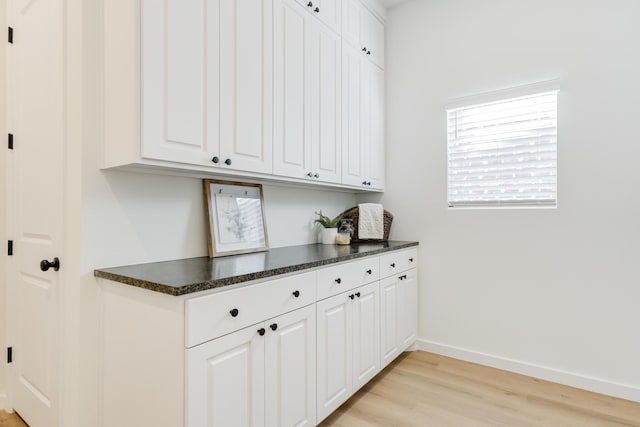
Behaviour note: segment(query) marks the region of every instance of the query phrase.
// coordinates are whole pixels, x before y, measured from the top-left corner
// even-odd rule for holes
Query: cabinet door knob
[[[264,336],[265,332],[266,332],[265,328],[261,328],[257,330],[257,331],[260,336]]]
[[[320,177],[318,173],[316,173],[312,176],[314,176],[314,178],[319,178]]]
[[[362,49],[363,52],[366,52],[367,50],[366,46],[365,48],[364,46]]]
[[[335,282],[338,284],[342,283],[341,282],[341,278],[337,278],[336,280],[335,278]]]
[[[367,50],[366,54],[369,55],[371,55],[371,51],[369,50]]]
[[[306,175],[310,178],[314,177],[313,176],[312,172],[308,172]]]
[[[307,4],[307,7],[313,7],[313,4],[310,0]]]
[[[233,309],[229,311],[231,312],[228,313],[230,313],[232,317],[237,317],[239,313],[239,310],[236,308]]]
[[[270,325],[270,327],[272,331],[276,331],[278,327],[279,326],[275,323],[274,323]]]
[[[350,294],[352,295],[349,295],[349,297],[352,301],[355,297],[354,294]]]
[[[296,290],[293,292],[293,296],[297,298],[300,296],[300,292],[297,290]]]
[[[219,158],[218,156],[214,156],[211,161],[215,164],[218,164],[219,162]]]
[[[412,262],[414,261],[414,258],[409,258],[409,261]]]
[[[396,264],[395,263],[391,263],[390,266],[390,267],[395,268]]]
[[[361,293],[360,292],[356,292],[355,294],[359,299],[361,295]]]
[[[370,275],[372,274],[372,270],[370,269],[365,271],[367,272],[366,273]]]
[[[54,257],[52,261],[49,261],[45,259],[40,262],[40,270],[44,272],[44,271],[48,271],[51,267],[55,270],[53,271],[59,271],[60,267],[60,262],[58,257]]]
[[[363,181],[362,184],[363,185],[367,185],[367,181]]]
[[[371,186],[371,182],[369,180],[367,183],[367,186]]]
[[[317,6],[314,10],[315,13],[319,13],[320,11],[318,7]]]
[[[231,159],[226,159],[224,163],[229,166],[233,163],[232,162]]]

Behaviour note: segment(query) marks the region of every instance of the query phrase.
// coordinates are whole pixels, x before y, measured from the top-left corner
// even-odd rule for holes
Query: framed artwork
[[[264,251],[268,251],[268,241],[264,211],[262,184],[257,184],[221,181],[207,179],[203,181],[208,222],[208,231],[209,253],[210,257],[215,257]]]

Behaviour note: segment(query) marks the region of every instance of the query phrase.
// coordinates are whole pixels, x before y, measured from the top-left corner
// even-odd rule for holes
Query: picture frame
[[[210,258],[248,253],[269,251],[262,185],[258,184],[205,179],[203,183],[208,227],[208,238],[209,254]]]

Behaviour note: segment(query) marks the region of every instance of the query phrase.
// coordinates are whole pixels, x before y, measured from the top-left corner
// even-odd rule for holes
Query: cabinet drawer
[[[192,299],[186,301],[185,347],[189,348],[199,344],[307,305],[315,303],[316,297],[316,271],[264,282],[253,285]]]
[[[417,249],[405,250],[394,252],[380,256],[380,277],[383,278],[391,276],[402,271],[416,267],[418,259],[417,256]]]
[[[318,300],[326,298],[354,288],[361,285],[375,281],[379,279],[379,264],[378,257],[374,256],[365,259],[325,268],[318,271],[318,282],[317,292]]]

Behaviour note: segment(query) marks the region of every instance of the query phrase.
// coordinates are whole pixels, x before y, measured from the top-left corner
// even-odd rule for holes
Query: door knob
[[[264,336],[266,331],[265,330],[264,328],[261,328],[257,330],[257,331],[260,336]]]
[[[270,327],[272,331],[276,331],[278,327],[279,326],[275,323],[274,323],[270,325]]]
[[[319,13],[320,11],[318,7],[317,6],[314,10],[315,13]]]
[[[229,312],[232,317],[237,317],[239,313],[239,310],[236,308],[233,309],[229,311],[231,312]]]
[[[215,164],[219,163],[219,158],[218,156],[214,156],[211,161]]]
[[[349,298],[352,300],[356,297],[354,296],[356,295],[352,294],[348,296],[350,297]]]
[[[307,7],[313,7],[313,3],[311,1],[307,3]]]
[[[46,260],[46,259],[41,261],[40,263],[40,267],[41,271],[47,271],[52,267],[53,267],[54,271],[58,271],[60,268],[60,262],[58,257],[53,257],[55,258],[51,261]]]
[[[297,290],[296,290],[293,292],[293,296],[297,298],[300,296],[300,292]]]
[[[360,292],[357,292],[355,293],[356,297],[360,298],[361,294]]]
[[[231,159],[226,159],[224,163],[229,166],[233,163],[232,162]]]

